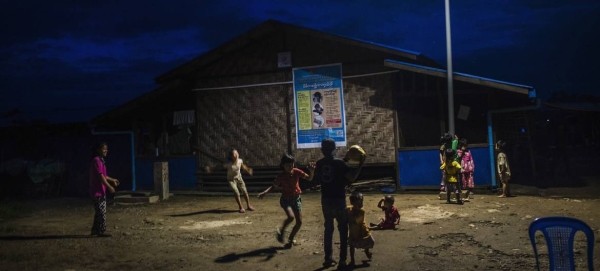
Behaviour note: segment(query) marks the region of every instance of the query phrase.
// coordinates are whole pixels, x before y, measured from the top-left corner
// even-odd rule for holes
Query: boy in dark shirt
[[[348,220],[346,209],[347,205],[346,200],[346,186],[355,180],[360,172],[365,160],[364,154],[357,168],[351,168],[347,166],[343,159],[335,158],[337,151],[334,139],[324,139],[321,144],[321,150],[324,156],[316,164],[316,176],[315,181],[321,185],[322,203],[322,210],[324,218],[324,246],[325,262],[322,264],[327,267],[333,266],[338,263],[333,259],[332,254],[334,223],[334,219],[337,220],[340,239],[340,267],[346,267],[348,234]]]

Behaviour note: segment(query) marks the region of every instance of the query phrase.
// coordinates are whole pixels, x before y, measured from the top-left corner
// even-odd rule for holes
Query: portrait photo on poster
[[[321,116],[315,116],[314,121],[313,119],[313,124],[315,128],[319,128],[323,127],[323,126],[325,123],[325,121],[323,117]]]

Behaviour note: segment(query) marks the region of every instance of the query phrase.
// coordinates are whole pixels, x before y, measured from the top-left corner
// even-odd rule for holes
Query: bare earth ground
[[[285,250],[275,239],[275,230],[282,222],[284,214],[279,205],[278,194],[271,194],[261,201],[251,198],[256,211],[243,214],[237,213],[234,199],[230,197],[175,196],[161,203],[138,205],[108,205],[108,229],[114,235],[109,238],[90,238],[88,235],[93,217],[93,210],[90,200],[65,198],[33,201],[0,202],[0,270],[271,270],[322,270],[323,255],[322,242],[323,227],[319,193],[303,194],[303,226],[297,238],[301,245]],[[357,251],[357,269],[368,270],[535,270],[535,262],[527,231],[530,222],[537,217],[553,215],[579,217],[593,228],[596,236],[594,256],[596,268],[600,267],[600,211],[600,199],[597,187],[575,190],[544,191],[542,196],[523,195],[527,189],[515,187],[516,197],[498,198],[482,191],[474,195],[474,199],[464,205],[446,204],[438,199],[437,194],[396,194],[396,204],[402,216],[399,230],[377,231],[373,233],[376,242],[372,261],[368,261],[362,251]],[[365,206],[368,222],[375,222],[383,213],[375,208],[383,193],[365,194]],[[585,265],[585,239],[580,232],[575,241],[576,263],[581,271]],[[543,264],[547,263],[547,253],[544,240],[539,232],[537,242],[541,248]],[[334,254],[337,258],[339,249],[334,246]]]

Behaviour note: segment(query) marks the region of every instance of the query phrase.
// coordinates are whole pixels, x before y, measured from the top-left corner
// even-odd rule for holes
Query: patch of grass
[[[0,204],[0,220],[6,220],[18,218],[28,216],[32,214],[33,210],[30,206],[23,205],[19,204]]]

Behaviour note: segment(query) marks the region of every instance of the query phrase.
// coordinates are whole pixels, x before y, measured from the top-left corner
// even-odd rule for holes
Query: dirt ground
[[[93,210],[90,200],[69,198],[29,201],[0,201],[0,265],[2,270],[273,270],[322,270],[323,254],[322,244],[323,222],[320,206],[320,194],[313,192],[303,195],[303,226],[296,239],[302,244],[286,250],[275,239],[275,230],[282,222],[284,214],[279,205],[279,194],[270,194],[260,201],[253,195],[251,202],[257,211],[241,214],[237,212],[234,199],[230,196],[206,196],[176,195],[165,201],[153,204],[131,205],[110,204],[108,208],[108,231],[114,235],[109,238],[88,237],[93,217]],[[373,231],[375,243],[373,260],[368,261],[363,252],[357,251],[357,266],[353,269],[372,270],[535,270],[535,260],[527,232],[530,222],[537,217],[553,215],[570,216],[580,218],[593,228],[596,236],[594,256],[595,267],[600,268],[600,194],[581,193],[573,190],[558,190],[527,193],[527,188],[515,188],[516,198],[498,198],[484,191],[478,191],[472,200],[463,205],[447,204],[432,193],[395,193],[396,205],[402,214],[399,230]],[[375,208],[382,193],[367,193],[364,198],[368,222],[375,222],[383,213]],[[582,271],[586,265],[585,237],[579,232],[575,242],[576,264]],[[543,238],[539,232],[537,242],[542,251],[542,266],[547,269],[547,252]],[[334,247],[336,259],[340,248]]]

